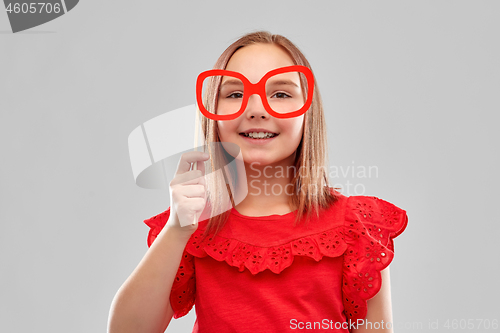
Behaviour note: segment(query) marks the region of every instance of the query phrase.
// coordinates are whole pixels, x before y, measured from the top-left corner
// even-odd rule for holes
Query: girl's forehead
[[[289,54],[279,46],[272,44],[265,44],[259,43],[242,47],[233,54],[226,67],[226,70],[235,71],[240,73],[247,77],[252,83],[256,83],[268,72],[277,68],[294,65],[293,60]]]

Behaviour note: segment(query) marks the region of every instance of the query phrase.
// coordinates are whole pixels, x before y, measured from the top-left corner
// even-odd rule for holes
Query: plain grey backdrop
[[[226,47],[244,33],[262,29],[289,37],[304,53],[312,65],[324,103],[328,130],[330,164],[342,168],[377,166],[378,174],[365,178],[349,175],[332,179],[332,183],[358,184],[357,190],[389,201],[409,212],[409,226],[395,241],[395,258],[391,266],[392,301],[395,325],[406,325],[396,332],[427,332],[429,322],[440,324],[434,331],[449,331],[444,326],[447,320],[474,320],[474,328],[457,331],[492,332],[478,321],[499,319],[498,215],[500,78],[500,1],[159,1],[84,1],[80,2],[71,12],[49,23],[18,34],[11,34],[6,12],[0,10],[0,140],[1,144],[0,187],[0,332],[105,332],[111,302],[116,292],[147,251],[146,237],[149,229],[142,221],[169,208],[169,191],[141,189],[134,184],[126,140],[133,129],[153,117],[195,102],[195,79],[200,72],[211,68]],[[173,321],[167,332],[190,332],[195,319],[194,309],[186,317]]]

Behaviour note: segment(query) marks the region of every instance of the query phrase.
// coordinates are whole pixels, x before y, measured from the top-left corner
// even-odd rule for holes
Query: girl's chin
[[[247,156],[243,150],[243,160],[245,164],[256,168],[261,168],[266,166],[279,165],[283,164],[284,160],[280,158],[277,158],[275,154],[274,153],[272,157],[268,156],[259,156],[261,157],[253,156]]]

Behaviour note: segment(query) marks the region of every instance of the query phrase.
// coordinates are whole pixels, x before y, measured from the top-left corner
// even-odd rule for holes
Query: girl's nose
[[[265,109],[261,99],[259,95],[255,94],[254,94],[249,97],[248,103],[245,110],[245,113],[247,117],[255,116],[256,117],[263,117],[261,116],[267,117],[268,115],[267,111]]]

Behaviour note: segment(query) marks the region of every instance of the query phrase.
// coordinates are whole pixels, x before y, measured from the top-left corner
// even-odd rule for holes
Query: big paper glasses
[[[253,84],[241,73],[225,70],[210,70],[203,72],[198,76],[196,86],[196,97],[199,109],[205,117],[215,120],[230,120],[239,117],[244,111],[248,103],[249,97],[254,94],[259,94],[264,107],[269,114],[277,118],[290,118],[302,115],[309,109],[312,101],[314,86],[314,78],[310,69],[304,66],[294,65],[273,70],[265,74],[258,83]],[[213,107],[203,104],[203,97],[210,101]],[[218,91],[214,90],[219,87]]]

